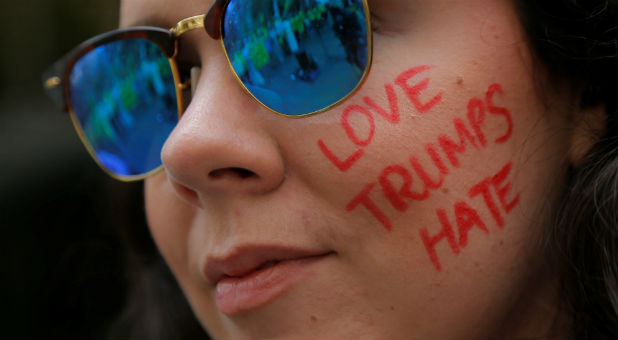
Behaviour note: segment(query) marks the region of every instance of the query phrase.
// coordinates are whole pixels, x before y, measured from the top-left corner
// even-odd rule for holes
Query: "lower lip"
[[[293,260],[282,261],[273,266],[253,272],[244,277],[230,277],[220,280],[216,285],[216,302],[221,312],[229,316],[240,314],[260,307],[272,301],[290,289],[297,283],[308,277],[312,273],[315,266],[327,258],[329,254],[324,255],[309,257]]]

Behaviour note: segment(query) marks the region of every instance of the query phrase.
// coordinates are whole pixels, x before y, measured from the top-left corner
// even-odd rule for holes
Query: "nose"
[[[202,75],[194,96],[179,122],[162,149],[162,159],[168,178],[178,195],[185,201],[200,208],[205,198],[220,195],[260,195],[274,190],[283,182],[285,167],[275,134],[274,128],[268,124],[268,120],[284,118],[275,117],[247,94],[240,86],[223,60],[215,61],[211,59],[208,66],[202,70]]]

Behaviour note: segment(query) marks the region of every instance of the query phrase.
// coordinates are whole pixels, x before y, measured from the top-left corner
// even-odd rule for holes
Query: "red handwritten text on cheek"
[[[513,123],[512,118],[510,112],[506,108],[495,106],[493,102],[494,95],[497,93],[502,94],[503,92],[501,85],[497,84],[492,84],[486,94],[486,101],[488,106],[489,112],[495,115],[502,115],[506,119],[507,123],[507,129],[506,133],[502,136],[496,139],[496,143],[503,143],[509,140],[511,136],[513,129]]]
[[[498,111],[507,123],[507,133],[494,142],[499,145],[510,139],[513,127],[511,115],[508,109],[495,106],[493,102],[495,93],[502,93],[500,84],[495,84],[490,86],[487,92],[485,101],[475,98],[471,99],[468,105],[467,122],[458,117],[454,118],[452,124],[456,138],[450,137],[454,133],[448,134],[444,133],[439,135],[435,143],[429,143],[425,145],[425,151],[430,165],[423,166],[419,160],[418,155],[409,155],[409,167],[402,163],[389,165],[384,168],[377,178],[378,187],[391,206],[401,212],[406,212],[411,201],[423,201],[429,198],[432,192],[436,191],[442,187],[446,177],[454,170],[461,168],[460,156],[472,149],[477,151],[489,147],[484,130],[485,112],[487,107],[490,113]],[[373,185],[364,188],[361,194],[365,203],[362,207],[372,206],[370,211],[382,224],[385,229],[390,230],[392,226],[386,214],[371,198],[372,191],[377,186]],[[479,186],[475,195],[483,195],[487,197],[485,187]],[[352,204],[347,207],[349,212],[360,206]],[[417,189],[412,188],[418,179]]]
[[[398,165],[393,165],[384,169],[379,178],[379,182],[385,195],[396,209],[400,211],[405,211],[408,209],[408,205],[403,199],[421,201],[427,199],[429,195],[427,188],[422,192],[415,192],[411,190],[412,182],[412,176],[408,170],[404,166]],[[399,175],[403,181],[403,185],[399,189],[395,189],[389,178],[392,175]]]
[[[346,173],[351,167],[363,157],[364,153],[362,148],[367,147],[371,144],[375,133],[375,122],[372,112],[374,112],[388,122],[397,125],[400,121],[400,116],[398,99],[395,87],[388,83],[384,85],[389,107],[390,108],[386,109],[377,104],[373,99],[367,96],[362,100],[367,107],[355,104],[345,107],[341,118],[341,124],[349,139],[356,148],[353,152],[346,155],[335,152],[321,139],[318,142],[318,147],[328,160],[339,170]],[[442,98],[442,93],[435,94],[428,102],[423,102],[421,98],[428,89],[430,79],[426,78],[422,79],[415,83],[412,83],[413,79],[420,78],[419,75],[431,69],[433,67],[424,65],[411,68],[403,72],[396,78],[395,83],[406,95],[408,99],[421,114],[429,112],[432,108],[440,102]],[[359,116],[364,116],[369,127],[369,134],[363,135],[355,130],[354,126],[350,123],[350,119]]]
[[[478,152],[492,145],[502,144],[511,139],[513,128],[513,120],[509,110],[495,104],[497,98],[504,94],[501,84],[491,84],[482,98],[473,98],[468,101],[464,117],[453,118],[450,132],[438,134],[434,141],[424,145],[424,154],[410,155],[405,162],[386,165],[374,181],[366,185],[346,206],[346,211],[366,210],[388,231],[392,230],[393,224],[386,212],[377,202],[386,202],[399,212],[406,212],[413,201],[424,201],[431,197],[432,193],[442,188],[448,175],[462,167],[460,157],[472,150]],[[368,96],[362,98],[365,106],[354,104],[344,108],[341,118],[341,125],[351,143],[343,157],[331,150],[323,140],[318,140],[318,147],[328,160],[341,172],[348,172],[365,154],[364,149],[370,146],[376,134],[376,119],[383,119],[394,126],[400,122],[401,117],[396,88],[391,84],[384,85],[389,108],[382,106]],[[422,228],[419,233],[430,260],[439,272],[442,268],[439,255],[446,244],[453,254],[458,254],[467,246],[470,232],[477,229],[484,234],[490,234],[488,223],[481,218],[482,214],[466,201],[454,202],[452,209],[437,209],[436,214],[440,230]],[[496,226],[504,228],[504,215],[510,213],[519,202],[520,194],[510,196],[511,184],[507,179],[513,165],[509,162],[498,172],[475,184],[469,191],[468,199],[483,203]],[[402,72],[394,82],[405,94],[419,114],[425,114],[441,102],[443,95],[429,89],[430,78],[419,79],[422,73],[430,70],[431,66],[418,66]],[[506,127],[504,132],[496,131],[492,125],[491,133],[501,133],[498,138],[488,141],[487,121],[491,119],[503,119]]]
[[[496,191],[499,201],[501,205],[507,213],[510,213],[512,209],[516,206],[519,201],[519,195],[509,201],[506,197],[511,187],[511,183],[507,182],[506,184],[502,185],[509,173],[512,165],[510,163],[501,170],[501,171],[492,177],[488,178],[472,187],[469,194],[472,199],[480,194],[483,198],[496,223],[500,227],[504,227],[504,221],[494,200],[491,192],[492,188]]]
[[[352,154],[343,160],[339,159],[324,143],[322,140],[318,140],[318,145],[320,149],[323,153],[337,168],[343,172],[345,172],[351,168],[353,164],[357,162],[364,154],[364,151],[361,149],[357,150]]]
[[[467,149],[468,143],[478,150],[478,148],[474,136],[470,132],[463,121],[456,117],[453,122],[460,141],[456,142],[447,135],[441,135],[438,137],[439,145],[444,152],[451,163],[455,168],[459,168],[460,166],[457,154],[463,154]]]
[[[427,228],[421,229],[420,234],[431,261],[439,272],[442,268],[436,246],[445,240],[454,254],[459,254],[461,249],[465,248],[468,243],[468,234],[472,229],[477,228],[486,234],[489,234],[489,230],[486,224],[481,218],[477,211],[465,202],[461,201],[454,204],[454,213],[457,226],[458,240],[456,240],[454,229],[447,216],[445,210],[441,209],[437,210],[438,219],[440,223],[441,227],[440,231],[431,236]],[[520,194],[514,194],[512,199],[506,197],[510,195],[511,183],[507,182],[507,177],[510,173],[512,168],[512,163],[507,163],[499,172],[494,175],[484,179],[473,187],[469,192],[469,198],[475,198],[481,191],[486,209],[490,212],[494,219],[496,224],[500,228],[504,226],[504,221],[502,215],[502,210],[507,214],[511,212],[515,206],[519,203]],[[500,207],[495,203],[494,196],[498,197],[500,203]]]
[[[371,183],[351,202],[362,202],[362,207],[366,209],[389,231],[393,228],[391,220],[384,211],[372,198],[381,195],[377,189],[381,189],[381,193],[388,203],[399,212],[407,212],[412,201],[423,201],[429,198],[433,192],[441,188],[447,176],[454,171],[461,168],[460,156],[472,150],[479,151],[489,146],[485,131],[486,113],[503,117],[506,123],[506,132],[492,142],[497,145],[507,142],[512,136],[513,122],[509,109],[494,105],[494,95],[503,93],[500,84],[493,84],[488,89],[484,100],[473,98],[468,102],[466,119],[455,117],[452,122],[452,132],[439,134],[436,142],[426,144],[424,149],[430,162],[428,166],[423,166],[416,154],[409,156],[409,165],[397,164],[386,166],[377,178],[377,183]],[[490,230],[488,223],[481,218],[481,214],[470,204],[464,201],[457,201],[453,206],[454,224],[449,216],[449,211],[442,208],[436,211],[437,219],[440,229],[432,232],[427,228],[422,228],[419,233],[431,262],[437,271],[441,271],[442,267],[437,249],[445,249],[442,243],[456,256],[468,245],[469,233],[476,229],[485,234],[489,234]],[[520,194],[516,193],[510,198],[511,184],[507,179],[512,169],[512,163],[508,163],[497,172],[472,186],[468,193],[469,199],[481,199],[497,227],[504,228],[504,215],[510,213],[519,202]],[[358,208],[360,204],[348,204],[347,210],[352,211]],[[416,180],[419,184],[413,189]]]
[[[390,84],[386,84],[385,87],[390,107],[390,112],[388,112],[380,106],[374,102],[371,98],[367,96],[363,99],[365,104],[384,118],[389,122],[395,124],[399,123],[400,117],[398,102],[398,99],[394,87]]]
[[[426,113],[442,100],[442,93],[440,93],[435,96],[427,103],[422,103],[420,97],[421,93],[427,89],[429,84],[429,77],[412,86],[410,86],[408,81],[420,73],[428,70],[432,67],[424,65],[422,66],[415,67],[402,73],[394,82],[403,89],[412,103],[420,113]]]
[[[371,142],[375,133],[375,123],[371,112],[365,108],[359,105],[351,105],[344,109],[341,119],[341,123],[349,138],[353,143],[359,146],[368,146]],[[355,113],[364,116],[369,126],[369,132],[367,137],[363,138],[361,137],[359,138],[355,130],[349,122],[351,115]]]
[[[387,216],[376,204],[369,196],[369,194],[372,190],[376,183],[370,183],[347,205],[346,210],[351,211],[355,210],[360,204],[367,209],[384,227],[387,231],[391,231],[392,227],[391,221]]]

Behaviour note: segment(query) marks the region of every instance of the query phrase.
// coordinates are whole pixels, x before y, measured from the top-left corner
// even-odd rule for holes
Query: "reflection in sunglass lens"
[[[286,115],[297,116],[311,113],[327,108],[349,95],[359,84],[367,68],[369,52],[368,32],[363,0],[317,0],[295,1],[270,0],[260,1],[232,0],[228,5],[223,24],[223,42],[234,71],[251,94],[262,103],[273,110]]]
[[[98,162],[110,172],[120,177],[140,175],[150,172],[161,165],[160,153],[162,146],[178,120],[177,102],[174,78],[169,60],[156,44],[144,39],[129,39],[112,42],[98,47],[82,57],[73,67],[70,77],[70,97],[75,120],[84,138]]]

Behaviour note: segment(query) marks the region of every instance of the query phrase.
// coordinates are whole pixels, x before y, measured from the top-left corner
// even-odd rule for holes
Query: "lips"
[[[235,250],[224,257],[208,257],[204,270],[207,279],[215,285],[215,295],[217,304],[222,313],[232,316],[258,308],[272,301],[312,274],[315,269],[334,253],[329,251],[282,247],[276,246],[246,246]]]

